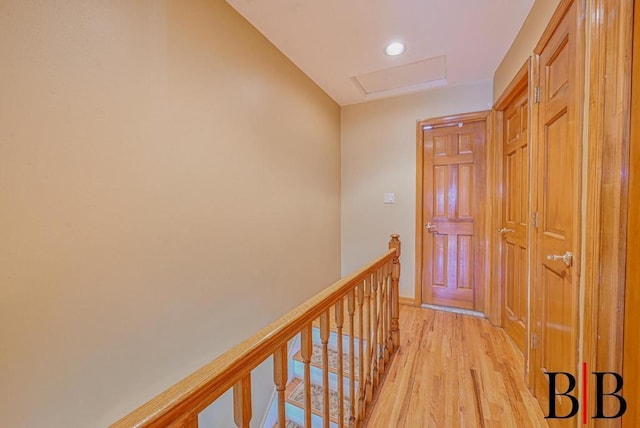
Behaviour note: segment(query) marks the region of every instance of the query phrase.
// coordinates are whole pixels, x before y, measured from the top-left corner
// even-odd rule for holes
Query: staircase
[[[264,418],[261,426],[269,428],[276,426],[294,428],[301,426],[306,428],[361,427],[372,406],[372,400],[391,358],[398,349],[400,341],[399,318],[400,236],[393,234],[386,252],[365,266],[333,284],[231,349],[205,365],[113,424],[112,428],[179,426],[183,428],[198,428],[200,412],[215,402],[228,391],[233,391],[233,421],[238,428],[249,428],[253,419],[252,384],[252,371],[267,359],[273,361],[273,381],[275,388],[271,405]]]
[[[304,428],[304,396],[305,392],[304,375],[304,363],[299,340],[295,340],[290,347],[288,367],[290,374],[285,393],[286,401],[287,428]],[[311,358],[309,362],[311,385],[312,428],[324,426],[323,411],[324,413],[323,366],[323,348],[320,336],[320,328],[314,326],[312,332],[313,344]],[[339,409],[339,366],[338,335],[336,331],[331,331],[327,345],[330,412],[330,428],[338,427]],[[344,335],[342,339],[343,359],[343,377],[342,381],[344,398],[344,426],[349,426],[351,408],[350,395],[350,385],[352,378],[350,363],[350,341],[348,336]],[[356,400],[359,394],[359,384],[358,379],[360,358],[359,353],[360,339],[354,338],[354,364],[355,370],[353,374],[354,389]],[[265,428],[278,427],[277,420],[277,399],[275,393],[263,425]]]

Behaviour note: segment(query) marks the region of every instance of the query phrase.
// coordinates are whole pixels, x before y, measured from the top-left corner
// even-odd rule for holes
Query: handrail
[[[306,301],[241,343],[180,381],[113,424],[110,428],[185,426],[199,413],[230,389],[245,379],[262,362],[277,351],[292,338],[346,296],[376,270],[391,262],[398,264],[395,280],[395,291],[391,294],[397,308],[397,279],[399,271],[400,242],[397,235],[392,235],[389,251],[347,277],[340,280]],[[392,324],[393,342],[398,346],[397,309]],[[393,304],[390,311],[394,312]]]

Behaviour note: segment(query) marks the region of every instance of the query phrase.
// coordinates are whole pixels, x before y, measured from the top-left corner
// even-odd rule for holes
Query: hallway
[[[487,320],[475,317],[402,305],[400,314],[401,347],[393,361],[383,384],[367,426],[378,427],[391,426],[400,427],[548,427],[538,403],[527,388],[524,379],[523,357],[502,329],[491,326]]]

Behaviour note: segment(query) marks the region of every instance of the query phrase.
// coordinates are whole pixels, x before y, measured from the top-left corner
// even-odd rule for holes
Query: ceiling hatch
[[[373,72],[352,77],[353,82],[363,91],[368,99],[398,94],[418,91],[438,86],[443,86],[447,84],[446,75],[446,57],[444,55],[412,63]]]

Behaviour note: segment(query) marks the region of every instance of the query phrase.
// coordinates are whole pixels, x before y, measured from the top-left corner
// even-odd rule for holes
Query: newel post
[[[392,261],[391,293],[391,331],[394,349],[399,348],[400,342],[399,319],[399,289],[400,267],[400,262],[399,258],[401,253],[401,244],[398,234],[393,234],[389,243],[389,249],[395,248],[396,253]]]

